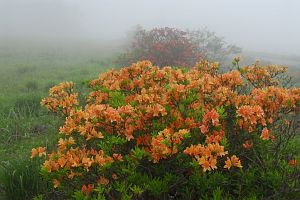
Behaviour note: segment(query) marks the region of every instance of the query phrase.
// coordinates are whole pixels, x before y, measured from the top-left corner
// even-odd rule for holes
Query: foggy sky
[[[0,42],[8,38],[20,38],[25,40],[30,38],[49,39],[97,39],[108,40],[124,38],[127,32],[132,29],[135,25],[139,24],[148,29],[155,27],[175,27],[185,29],[195,29],[206,27],[211,31],[215,31],[218,36],[222,36],[230,43],[236,44],[246,50],[263,51],[278,53],[293,54],[300,55],[300,0],[294,0],[177,0],[0,0]]]

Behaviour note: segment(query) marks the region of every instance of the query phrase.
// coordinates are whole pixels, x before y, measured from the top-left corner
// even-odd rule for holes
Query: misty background
[[[45,48],[51,47],[56,50],[73,50],[82,51],[89,50],[97,54],[108,54],[108,52],[117,51],[130,31],[138,24],[147,29],[158,27],[172,27],[192,30],[206,27],[210,31],[215,32],[217,36],[223,37],[226,42],[237,45],[243,49],[243,53],[259,58],[268,58],[272,54],[280,55],[278,62],[289,60],[297,66],[300,53],[300,1],[294,0],[206,0],[89,0],[0,0],[0,47],[2,54],[11,50],[32,50],[36,47]],[[291,57],[296,60],[291,61]]]

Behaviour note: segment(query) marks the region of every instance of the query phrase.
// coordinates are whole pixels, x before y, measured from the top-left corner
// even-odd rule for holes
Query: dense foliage
[[[300,88],[284,88],[281,77],[287,69],[279,66],[265,66],[253,65],[240,68],[236,59],[237,69],[224,73],[218,73],[218,63],[199,62],[192,68],[154,67],[150,61],[138,62],[122,69],[108,71],[88,83],[91,90],[85,101],[79,100],[73,82],[62,83],[50,89],[49,96],[41,101],[49,110],[66,116],[64,125],[59,130],[61,137],[58,142],[57,149],[51,152],[42,147],[32,149],[32,158],[46,156],[41,172],[45,178],[53,181],[53,186],[64,193],[67,198],[71,196],[77,199],[199,199],[252,198],[297,198],[300,194],[300,169],[290,147],[290,141],[299,131]]]
[[[228,55],[235,54],[241,52],[240,48],[234,45],[227,45],[223,38],[216,36],[215,33],[211,32],[206,29],[191,31],[188,30],[184,31],[179,29],[166,27],[162,28],[155,28],[148,31],[139,26],[138,26],[131,35],[129,39],[130,43],[126,53],[121,54],[117,59],[116,63],[122,66],[129,65],[140,60],[150,60],[154,65],[163,66],[191,66],[193,65],[202,58],[213,60],[224,61]]]

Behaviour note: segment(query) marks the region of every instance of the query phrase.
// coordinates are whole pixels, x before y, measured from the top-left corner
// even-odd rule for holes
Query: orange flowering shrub
[[[219,172],[223,174],[238,173],[239,169],[247,169],[255,165],[265,167],[264,155],[274,152],[273,147],[280,145],[283,137],[290,137],[290,132],[296,123],[300,105],[300,88],[294,88],[288,89],[280,87],[275,75],[284,72],[282,68],[271,66],[264,67],[252,66],[224,73],[218,73],[218,63],[200,62],[190,69],[153,66],[150,61],[143,61],[118,70],[111,70],[102,74],[96,79],[89,82],[91,92],[87,97],[85,106],[79,106],[73,83],[69,82],[63,83],[50,89],[50,96],[42,100],[42,105],[46,106],[50,111],[60,112],[66,116],[65,123],[59,130],[60,136],[56,150],[46,154],[42,148],[32,149],[32,157],[46,155],[46,159],[42,167],[43,174],[54,182],[54,187],[71,189],[71,191],[77,191],[76,195],[105,197],[109,199],[130,198],[167,198],[174,189],[180,191],[194,174],[202,175],[210,171]],[[283,121],[288,118],[291,122],[287,126]],[[184,198],[184,192],[177,194],[179,198]],[[197,191],[194,195],[202,197]],[[161,184],[159,188],[154,187]]]

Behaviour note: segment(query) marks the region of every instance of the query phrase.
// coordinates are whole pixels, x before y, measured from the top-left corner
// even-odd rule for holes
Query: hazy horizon
[[[155,27],[172,27],[192,30],[207,27],[208,30],[214,32],[219,36],[224,37],[225,41],[241,47],[246,51],[254,51],[276,53],[294,55],[300,55],[300,1],[294,0],[254,0],[250,1],[226,0],[228,1],[216,0],[205,1],[199,0],[187,0],[183,1],[175,0],[165,0],[161,1],[155,0],[91,0],[87,1],[73,0],[0,0],[0,42],[11,40],[28,40],[36,39],[37,41],[90,40],[117,40],[126,37],[126,34],[135,26],[139,24],[148,29]]]

